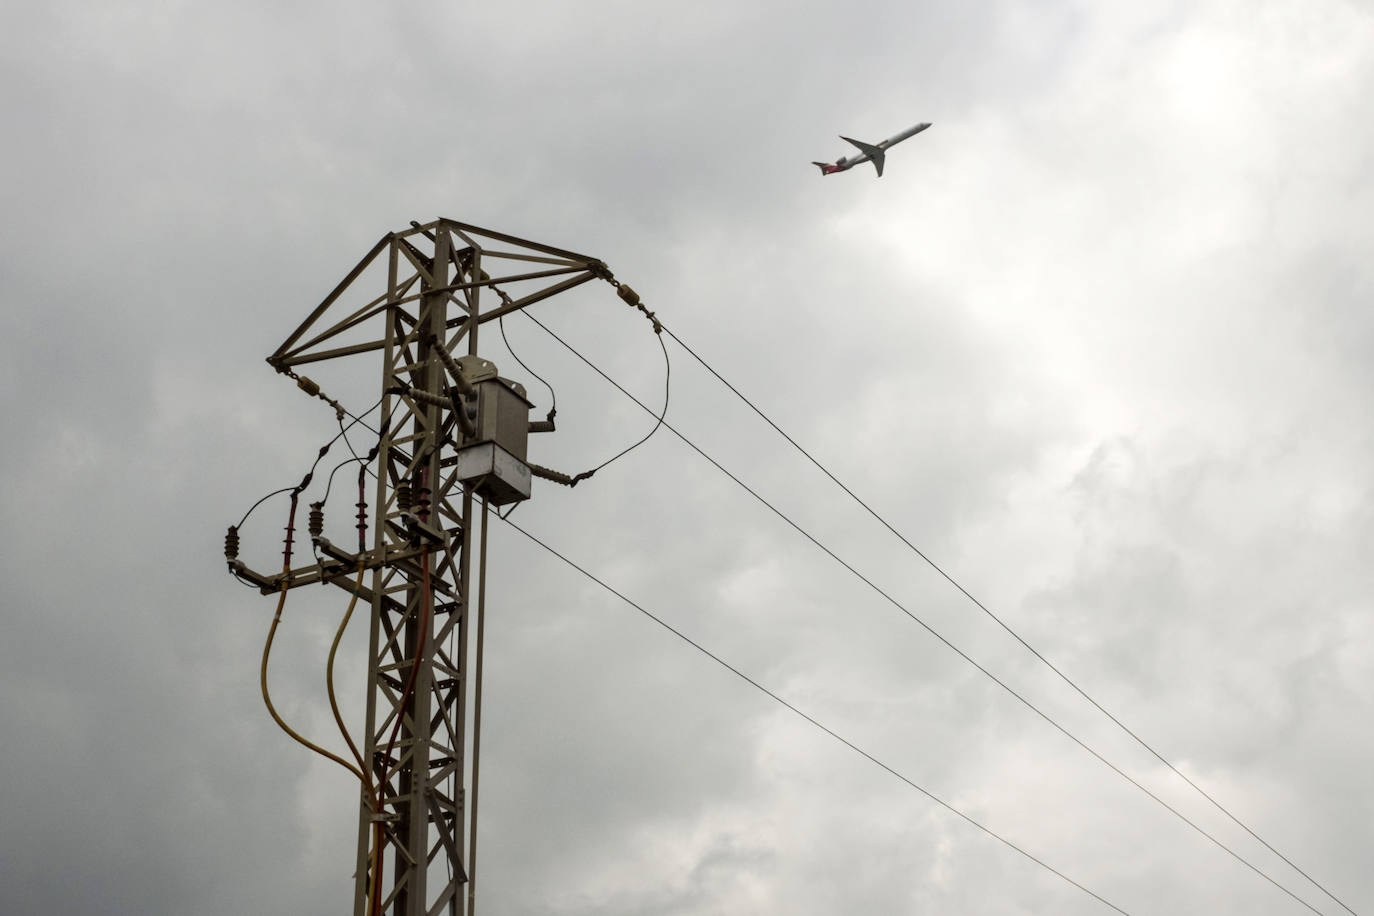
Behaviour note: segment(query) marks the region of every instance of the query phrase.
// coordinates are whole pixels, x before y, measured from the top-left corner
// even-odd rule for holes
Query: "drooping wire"
[[[332,486],[332,481],[339,470],[348,465],[365,461],[364,458],[355,456],[341,462],[332,469],[328,478],[326,488],[324,494],[321,499],[322,502],[327,502]]]
[[[944,800],[805,712],[648,610],[534,535],[513,522],[503,519],[506,524],[557,558],[720,666],[826,734],[982,832],[1087,894],[1117,913],[1126,914],[1126,911]]]
[[[671,366],[666,346],[663,342],[661,336],[655,337],[663,352],[665,363],[664,392],[664,401],[662,410],[656,415],[655,425],[640,439],[634,443],[590,470],[576,476],[585,479],[647,442],[664,424],[669,405],[671,374]],[[531,316],[532,320],[538,321]]]
[[[1151,755],[1186,783],[1228,818],[1353,916],[1358,916],[1353,909],[1289,858],[1264,839],[1112,713],[960,583],[950,574],[913,543],[859,496],[669,328],[663,325],[664,331],[705,369],[779,435],[889,532],[1058,677]]]
[[[551,407],[545,419],[552,421],[556,415],[556,392],[551,384],[527,365],[516,352],[509,342],[504,327],[504,314],[498,318],[498,327],[506,347],[511,356],[523,369],[546,387],[551,395]]]
[[[379,431],[379,441],[365,457],[355,455],[334,468],[330,475],[320,506],[327,502],[334,474],[343,466],[355,462],[359,464],[357,485],[358,493],[357,512],[358,546],[358,570],[349,605],[338,626],[328,656],[326,668],[326,686],[331,709],[339,730],[360,768],[365,773],[369,769],[341,716],[337,701],[334,683],[334,667],[338,648],[352,616],[362,589],[362,583],[365,570],[366,494],[365,486],[369,463],[374,459],[380,448],[380,436],[384,434]],[[369,779],[363,778],[364,787],[371,799],[374,789]]]
[[[335,402],[339,432],[320,448],[309,470],[297,485],[272,492],[258,500],[246,513],[238,526],[229,530],[237,542],[237,527],[242,527],[252,512],[268,499],[283,492],[291,492],[278,603],[264,646],[260,668],[260,686],[265,705],[276,724],[291,738],[308,749],[344,767],[360,782],[368,805],[374,812],[380,803],[380,795],[367,775],[369,769],[342,718],[334,687],[333,671],[338,648],[361,592],[366,561],[360,548],[357,576],[348,608],[336,631],[326,665],[326,686],[332,713],[356,765],[304,737],[282,718],[272,700],[268,680],[269,661],[276,633],[280,625],[289,588],[295,515],[301,495],[309,485],[319,465],[334,443],[343,438],[352,456],[331,470],[323,498],[312,506],[312,533],[316,533],[317,516],[327,501],[334,476],[344,465],[359,463],[359,535],[361,540],[365,505],[365,482],[369,464],[377,455],[388,424],[384,422],[380,429],[374,429],[362,419],[382,404],[384,396],[360,416],[348,412]],[[369,916],[381,913],[376,891],[381,886],[380,853],[382,841],[380,821],[373,830],[373,849],[369,879],[374,886],[369,896]],[[378,442],[365,457],[358,455],[347,435],[349,429],[360,424],[378,435]],[[246,582],[230,564],[230,569],[239,581]],[[345,426],[342,415],[350,416],[352,421]]]
[[[326,667],[326,681],[327,693],[334,720],[358,767],[356,774],[360,780],[366,804],[374,815],[379,814],[382,802],[381,788],[370,779],[370,769],[344,721],[338,704],[334,678],[335,664],[338,648],[360,598],[365,569],[365,559],[360,549],[356,578],[348,606],[338,626],[329,651]],[[380,891],[382,880],[381,867],[382,845],[384,841],[381,819],[374,817],[370,851],[368,857],[368,916],[381,916]],[[365,474],[359,473],[360,495],[365,481]]]
[[[373,427],[363,419],[380,405],[381,399],[370,408],[358,416],[349,411],[344,410],[345,415],[349,417],[351,421],[347,426],[350,428],[357,424],[377,436],[381,435],[380,430]]]
[[[353,446],[347,435],[347,428],[344,426],[342,418],[338,418],[338,423],[341,435],[347,449],[354,459],[360,461],[362,460]]]
[[[380,406],[385,394],[378,401],[360,415],[347,414],[353,419],[345,428],[340,420],[340,432],[334,436],[319,449],[315,460],[300,482],[294,486],[288,486],[271,492],[262,497],[249,508],[236,527],[241,529],[251,514],[266,501],[274,496],[289,492],[301,493],[308,487],[320,462],[339,439],[345,437],[347,429],[355,425],[361,424],[370,429],[362,418],[373,412]],[[381,431],[372,430],[380,439]]]
[[[333,716],[340,733],[349,748],[361,774],[362,787],[367,804],[374,815],[378,814],[381,803],[381,791],[370,779],[370,770],[344,721],[338,704],[334,680],[334,671],[337,651],[360,597],[365,568],[363,552],[360,548],[356,579],[348,607],[337,628],[328,656],[326,668],[326,682],[328,698]],[[372,831],[373,847],[369,855],[369,916],[377,916],[380,912],[380,904],[375,900],[382,880],[379,860],[381,853],[381,824],[378,820]],[[366,478],[360,468],[359,479],[359,497],[360,503],[364,500],[363,490]]]
[[[668,352],[661,335],[655,335],[663,353],[665,364],[664,391],[664,401],[662,409],[657,412],[647,408],[644,404],[631,396],[635,403],[655,417],[655,424],[643,437],[618,453],[590,469],[573,476],[571,485],[591,477],[597,472],[645,443],[662,427],[673,428],[666,425],[666,414],[669,408],[671,389],[671,364]],[[586,362],[588,361],[574,350],[553,331],[526,310],[522,314]],[[624,388],[619,389],[628,395]],[[602,373],[603,377],[610,379]]]
[[[294,492],[292,496],[286,531],[286,545],[284,551],[283,575],[277,607],[264,646],[260,667],[260,688],[266,706],[272,718],[287,735],[305,747],[339,764],[366,785],[366,778],[361,770],[339,756],[303,737],[282,718],[273,704],[268,685],[268,673],[269,661],[275,635],[280,624],[290,584],[288,578],[294,533],[294,520],[298,502],[299,492]]]
[[[365,780],[363,773],[352,764],[335,754],[303,737],[284,721],[273,704],[267,682],[267,676],[269,659],[276,631],[281,621],[287,592],[289,587],[285,580],[281,587],[278,605],[265,644],[260,669],[260,684],[265,704],[272,718],[285,733],[303,746],[339,764],[361,781]]]
[[[366,565],[363,540],[366,500],[365,492],[366,474],[366,464],[361,464],[358,475],[359,547],[357,577],[347,609],[338,626],[328,655],[326,669],[326,683],[328,698],[336,724],[360,769],[365,774],[369,769],[342,717],[337,700],[334,681],[334,669],[337,652],[360,596]],[[364,788],[370,799],[374,791],[369,778],[364,775],[363,782]],[[366,460],[358,457],[359,462]]]
[[[341,462],[332,469],[327,480],[325,491],[319,502],[321,508],[328,502],[334,476],[342,467],[354,463],[359,464],[359,483],[360,487],[359,508],[366,502],[361,490],[365,475],[371,475],[374,479],[378,476],[369,466],[379,451],[382,438],[389,423],[384,423],[381,430],[374,430],[378,438],[376,443],[365,456],[360,456],[352,445],[346,434],[346,430],[341,419],[339,422],[342,437],[352,457]],[[322,562],[315,544],[312,541],[312,551],[317,562]],[[359,550],[360,554],[366,547],[360,543]]]
[[[334,679],[334,670],[337,651],[360,596],[365,570],[365,560],[360,557],[357,570],[357,577],[347,609],[338,626],[329,651],[326,668],[326,679],[327,693],[332,713],[340,733],[358,765],[360,778],[367,796],[371,799],[373,795],[373,788],[367,774],[369,769],[344,721],[338,704]]]
[[[346,438],[347,430],[353,426],[363,422],[362,417],[369,414],[380,406],[385,398],[385,393],[378,400],[360,416],[349,415],[353,417],[350,423],[345,426],[340,421],[340,432],[330,439],[325,445],[321,447],[310,469],[295,489],[299,492],[304,490],[309,484],[320,462],[329,451],[332,446],[341,438]],[[380,438],[382,432],[374,431]]]
[[[1085,751],[1191,828],[1259,876],[1314,913],[1320,911],[1190,819],[1083,741],[1025,697],[970,656],[832,550],[667,422],[662,420],[660,424],[774,514],[860,581],[1015,699]],[[562,345],[642,409],[652,415],[652,410],[554,332],[531,315],[531,319]]]
[[[271,492],[262,497],[247,510],[239,523],[235,527],[241,529],[246,522],[249,516],[263,503],[272,497],[284,493],[290,492],[298,488],[294,486],[287,486]]]
[[[231,568],[230,572],[239,583],[246,586],[257,589],[259,585],[245,578],[235,569]]]

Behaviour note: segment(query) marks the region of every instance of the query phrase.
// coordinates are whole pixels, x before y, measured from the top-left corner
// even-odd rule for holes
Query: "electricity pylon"
[[[306,391],[344,410],[298,369],[308,364],[380,354],[382,365],[374,525],[367,547],[363,517],[355,553],[331,542],[312,524],[313,545],[321,561],[273,576],[254,572],[237,559],[237,532],[231,529],[230,569],[271,594],[318,582],[333,583],[371,605],[364,742],[360,762],[364,780],[358,830],[354,916],[429,916],[466,913],[472,908],[480,729],[481,659],[488,508],[529,498],[531,470],[525,456],[528,431],[552,431],[552,420],[530,424],[523,388],[498,376],[494,365],[477,355],[481,325],[596,278],[613,279],[600,260],[444,219],[385,235],[267,361]]]

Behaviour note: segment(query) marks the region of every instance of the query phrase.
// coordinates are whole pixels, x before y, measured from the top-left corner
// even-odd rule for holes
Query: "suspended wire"
[[[745,682],[834,739],[974,827],[1097,900],[1117,913],[1127,914],[1124,910],[1016,844],[929,791],[872,754],[825,725],[648,610],[523,528],[504,518],[506,524],[661,627]]]
[[[351,420],[348,426],[360,425],[365,429],[377,436],[381,435],[380,430],[373,427],[363,419],[381,404],[381,399],[371,407],[360,415],[356,415],[349,411],[345,407],[344,412]]]
[[[363,773],[355,766],[337,755],[303,737],[286,722],[277,711],[271,699],[267,678],[269,659],[275,635],[281,620],[289,585],[284,581],[281,587],[278,605],[264,647],[260,669],[260,685],[265,704],[272,718],[287,735],[305,747],[339,764],[361,781],[364,781]]]
[[[523,369],[546,387],[551,395],[551,407],[547,415],[548,420],[552,420],[556,414],[556,392],[552,385],[532,369],[523,361],[510,344],[504,328],[504,314],[498,317],[498,327],[508,352]]]
[[[664,401],[662,410],[656,415],[655,425],[642,438],[623,450],[590,470],[577,475],[577,478],[585,479],[648,441],[665,423],[666,414],[669,406],[671,371],[669,356],[661,336],[655,336],[663,352],[665,364],[664,393]],[[538,325],[538,319],[530,316]]]
[[[365,476],[363,472],[366,468],[365,464],[360,467],[358,478],[359,536],[359,549],[356,580],[347,609],[338,626],[327,657],[326,674],[327,693],[334,719],[343,738],[363,774],[363,786],[369,797],[373,796],[373,788],[367,774],[369,768],[344,721],[337,702],[334,678],[335,659],[340,644],[360,597],[366,566],[363,540],[365,516]],[[358,458],[361,463],[366,459]]]
[[[335,660],[340,643],[350,621],[358,601],[365,572],[365,560],[360,556],[357,571],[357,577],[347,609],[338,626],[329,651],[326,668],[326,681],[327,693],[332,713],[339,731],[359,768],[360,774],[364,789],[371,799],[373,789],[367,775],[368,767],[343,719],[337,700],[334,677]]]
[[[347,429],[355,425],[363,422],[361,417],[348,414],[354,419],[345,427],[340,420],[340,432],[333,437],[319,449],[317,456],[311,467],[302,480],[294,489],[298,492],[304,491],[309,484],[320,462],[336,442],[341,438],[346,438]],[[366,416],[379,407],[385,398],[385,393],[369,408],[361,416]],[[380,438],[382,432],[373,430]]]
[[[1209,841],[1278,889],[1311,911],[1320,914],[1317,909],[1190,819],[1110,761],[969,655],[846,561],[713,458],[666,421],[661,421],[661,425],[851,574],[1015,699],[1081,748]],[[567,349],[646,412],[652,413],[651,409],[555,333],[532,316],[528,317]]]
[[[376,410],[385,398],[384,394],[379,400],[359,416],[348,413],[352,420],[345,428],[340,420],[340,432],[334,436],[319,449],[315,460],[300,482],[294,486],[288,486],[271,492],[262,497],[250,507],[236,527],[241,529],[251,514],[263,503],[272,497],[287,492],[301,493],[308,487],[320,462],[340,438],[346,438],[346,431],[354,425],[361,424],[381,438],[382,431],[373,429],[361,419]],[[354,458],[358,457],[354,452]]]
[[[846,569],[1055,728],[1231,856],[1313,912],[1321,912],[1247,861],[1092,749],[887,594],[666,422],[670,391],[671,362],[661,336],[657,334],[665,362],[664,407],[656,414],[526,310],[522,313],[657,420],[651,430],[640,440],[578,477],[583,480],[643,444],[663,426]],[[666,332],[710,373],[884,527],[1106,717],[1249,834],[1352,915],[1356,912],[1256,833],[1112,714],[884,519],[667,327]],[[1124,911],[968,817],[782,699],[507,519],[509,511],[503,521],[747,682],[831,736],[986,833],[1119,912]],[[267,688],[267,660],[285,603],[285,581],[264,650],[261,675],[263,694],[271,716],[293,739],[350,770],[366,787],[365,764],[341,721],[332,688],[332,672],[335,650],[355,606],[361,582],[361,568],[359,581],[330,651],[328,674],[331,707],[360,769],[300,736],[284,722],[273,707]],[[379,436],[383,435],[363,420],[382,403],[384,396],[360,416],[337,407],[340,432],[321,447],[312,466],[297,486],[281,488],[262,497],[245,513],[239,528],[266,499],[292,491],[291,517],[293,521],[297,496],[308,486],[321,460],[340,437],[353,456],[331,470],[325,493],[327,499],[334,474],[345,465],[357,462],[375,477],[364,458],[357,453],[347,435],[349,429],[359,424]],[[509,345],[502,318],[498,323],[508,349],[519,364],[549,389],[553,403],[550,419],[556,410],[556,393],[551,385],[526,365]],[[384,759],[388,759],[400,724],[399,717]],[[413,689],[414,665],[407,691]],[[288,555],[292,530],[288,526]],[[352,418],[345,427],[342,415]]]
[[[369,777],[370,770],[345,723],[338,705],[334,681],[335,660],[340,643],[356,607],[363,581],[365,565],[360,557],[356,581],[348,607],[337,629],[329,652],[326,669],[326,685],[331,710],[337,726],[359,768],[359,774],[367,805],[374,815],[378,814],[381,804],[381,793]],[[369,916],[375,916],[380,913],[380,905],[375,902],[376,888],[380,887],[382,878],[380,864],[382,839],[381,832],[381,822],[377,819],[372,830],[372,848],[369,854]]]
[[[664,331],[705,369],[872,517],[1050,670],[1145,750],[1268,850],[1278,857],[1353,916],[1358,916],[1353,909],[1289,858],[1265,840],[1107,709],[955,579],[899,531],[785,431],[737,388],[726,379],[668,327],[664,326]]]
[[[347,428],[344,426],[342,418],[337,418],[338,423],[341,435],[347,449],[354,459],[360,461],[362,460],[353,446],[347,435]]]
[[[630,396],[634,402],[656,419],[655,424],[641,439],[589,470],[572,476],[570,485],[574,486],[580,481],[591,477],[597,472],[645,443],[662,427],[672,428],[665,421],[669,406],[671,389],[671,364],[668,352],[661,335],[655,335],[663,353],[665,364],[664,391],[664,401],[662,409],[656,412],[649,408],[636,398]],[[593,365],[574,350],[547,326],[525,309],[521,313],[589,365]],[[627,391],[616,384],[617,388],[628,395]],[[609,377],[601,373],[609,381]]]
[[[325,491],[319,502],[321,509],[327,504],[332,487],[332,483],[336,473],[345,466],[355,463],[359,464],[359,482],[360,486],[359,503],[366,502],[361,489],[365,475],[371,475],[374,479],[378,476],[368,466],[376,456],[380,448],[381,431],[376,431],[378,436],[378,443],[372,447],[366,456],[360,456],[348,438],[341,419],[339,423],[344,442],[353,456],[335,466],[328,475]],[[317,546],[312,542],[312,552],[318,564],[323,562],[318,552]],[[359,553],[363,551],[364,545],[360,543]]]
[[[365,562],[360,548],[357,576],[349,605],[335,633],[326,664],[326,687],[331,710],[338,728],[355,762],[350,762],[303,736],[286,722],[276,709],[271,696],[268,680],[269,661],[276,634],[281,622],[290,584],[289,578],[295,516],[301,494],[309,485],[320,462],[341,437],[353,456],[334,467],[330,473],[323,498],[313,508],[322,509],[328,499],[334,476],[343,466],[359,463],[359,509],[365,504],[364,483],[369,472],[376,476],[367,466],[377,454],[388,424],[384,422],[380,429],[374,429],[361,418],[380,407],[385,395],[360,416],[348,412],[335,402],[339,432],[320,448],[309,470],[297,485],[276,490],[261,498],[249,508],[237,527],[242,527],[254,510],[271,497],[286,492],[291,493],[278,604],[265,641],[260,668],[260,687],[264,702],[273,720],[291,738],[308,749],[344,767],[360,782],[368,805],[375,813],[380,805],[381,794],[368,777],[369,769],[343,719],[338,705],[333,676],[337,650],[357,604],[365,571]],[[373,849],[370,858],[369,916],[380,913],[382,827],[379,821],[373,828]],[[360,424],[378,436],[378,443],[364,456],[358,455],[347,435],[349,429]],[[239,581],[251,585],[233,569],[231,564],[231,571]],[[352,417],[351,423],[344,424],[342,415]],[[316,547],[312,538],[312,553]]]
[[[326,488],[324,494],[321,499],[321,502],[327,502],[332,486],[332,481],[337,472],[347,465],[366,461],[366,459],[356,456],[345,460],[341,462],[332,469],[328,478]],[[375,472],[368,471],[375,477]]]
[[[258,584],[246,579],[235,570],[232,567],[229,571],[240,584],[256,589],[261,588]]]
[[[294,521],[299,495],[293,492],[286,530],[286,543],[284,551],[283,577],[280,587],[279,601],[265,642],[260,667],[260,688],[266,706],[272,718],[287,735],[305,747],[339,764],[366,785],[366,780],[361,770],[337,755],[303,737],[284,720],[277,711],[272,701],[268,684],[268,673],[269,661],[275,635],[280,624],[290,584],[287,575],[290,570],[291,551],[294,534]]]
[[[287,486],[269,493],[262,497],[249,508],[245,513],[243,517],[236,527],[241,529],[246,522],[249,516],[263,503],[272,497],[280,494],[290,492],[297,488],[293,486]]]

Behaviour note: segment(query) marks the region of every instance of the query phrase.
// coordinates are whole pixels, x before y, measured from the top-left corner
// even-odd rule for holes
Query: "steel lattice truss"
[[[486,504],[471,482],[458,481],[454,466],[465,435],[451,397],[460,369],[453,355],[461,350],[476,357],[480,325],[608,273],[598,260],[445,219],[386,235],[267,361],[315,394],[319,388],[297,374],[298,366],[379,352],[382,364],[375,518],[369,549],[353,554],[321,538],[315,543],[323,562],[259,581],[264,591],[328,580],[351,592],[360,576],[370,572],[370,585],[357,591],[372,606],[364,758],[371,785],[364,787],[358,835],[355,916],[378,912],[405,916],[466,912],[475,816],[466,804],[476,766],[465,766],[466,743],[477,735],[468,714],[480,715],[480,664],[469,678],[470,657],[479,659]],[[382,269],[386,270],[381,290],[368,284]]]

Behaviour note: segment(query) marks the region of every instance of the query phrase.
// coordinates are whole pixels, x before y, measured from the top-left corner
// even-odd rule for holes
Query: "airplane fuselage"
[[[833,164],[816,162],[824,175],[852,169],[856,164],[873,161],[879,176],[881,176],[884,154],[889,148],[930,127],[931,123],[923,122],[905,130],[876,144],[867,144],[845,137],[840,137],[860,149],[859,153],[851,157],[842,157]]]

